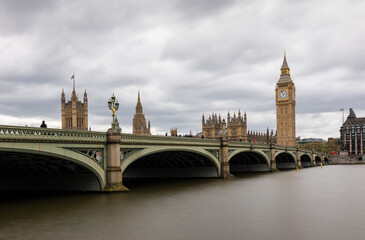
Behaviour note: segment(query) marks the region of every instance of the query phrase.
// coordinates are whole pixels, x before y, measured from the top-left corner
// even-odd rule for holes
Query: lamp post
[[[112,96],[110,99],[109,98],[108,105],[109,108],[112,112],[113,119],[112,124],[112,133],[115,133],[116,131],[115,114],[115,113],[119,108],[119,103],[115,96],[114,97],[114,92]]]

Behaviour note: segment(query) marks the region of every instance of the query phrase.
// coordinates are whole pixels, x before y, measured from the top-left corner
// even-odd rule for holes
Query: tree
[[[328,154],[333,151],[338,152],[339,150],[339,145],[337,140],[335,139],[330,139],[325,143],[321,142],[307,143],[299,146],[299,148],[304,149],[310,150],[314,150],[316,152],[323,152]]]

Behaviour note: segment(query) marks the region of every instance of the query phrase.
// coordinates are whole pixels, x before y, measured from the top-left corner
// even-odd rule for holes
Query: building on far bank
[[[242,117],[240,110],[237,116],[235,112],[232,117],[228,111],[227,118],[227,125],[226,134],[227,140],[232,141],[254,142],[257,143],[268,143],[275,142],[275,137],[271,135],[269,129],[267,129],[266,133],[262,132],[252,131],[247,130],[247,118],[246,111]],[[218,139],[222,137],[223,131],[223,120],[220,115],[213,113],[206,119],[203,113],[202,120],[202,137],[208,139]]]
[[[150,121],[148,121],[148,128],[147,126],[145,117],[143,113],[143,109],[140,98],[140,93],[138,90],[138,98],[136,106],[136,113],[134,114],[133,123],[133,134],[151,135],[150,128]]]
[[[325,143],[326,141],[324,139],[320,138],[304,138],[299,140],[299,144],[314,143]]]
[[[178,136],[177,128],[171,128],[170,131],[170,135],[176,137]]]
[[[88,100],[86,90],[86,88],[84,94],[83,103],[79,100],[75,90],[75,85],[74,83],[72,93],[71,100],[67,102],[66,101],[64,90],[62,90],[61,99],[61,109],[62,125],[62,129],[88,130]]]
[[[349,114],[346,120],[343,124],[340,129],[340,147],[341,151],[345,151],[349,153],[350,154],[363,154],[364,152],[364,143],[365,137],[364,133],[365,125],[365,118],[358,118],[355,113],[352,107],[349,110]]]

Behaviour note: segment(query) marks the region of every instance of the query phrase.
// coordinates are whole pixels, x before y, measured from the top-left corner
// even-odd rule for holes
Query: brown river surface
[[[306,168],[299,171],[294,170],[271,173],[251,174],[243,174],[227,180],[215,179],[168,180],[152,183],[145,182],[125,184],[132,190],[128,193],[112,194],[88,193],[75,193],[63,194],[49,193],[35,194],[25,193],[17,194],[1,192],[0,207],[0,239],[108,239],[138,240],[149,239],[221,239],[314,239],[365,239],[365,166],[353,165],[349,166],[331,166]]]

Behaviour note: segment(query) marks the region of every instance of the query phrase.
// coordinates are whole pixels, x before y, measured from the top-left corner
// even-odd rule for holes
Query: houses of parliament
[[[296,97],[296,92],[294,83],[291,78],[290,71],[286,58],[286,54],[284,51],[284,58],[279,79],[276,84],[275,93],[277,130],[275,135],[268,128],[265,132],[249,131],[247,128],[247,116],[245,111],[242,117],[240,110],[237,115],[234,112],[233,117],[228,111],[227,118],[227,129],[226,136],[229,141],[239,141],[261,143],[275,143],[283,146],[296,147],[295,113]],[[218,139],[222,137],[223,133],[223,121],[221,116],[213,113],[206,119],[203,113],[202,118],[202,137],[210,139]]]
[[[207,139],[220,139],[223,135],[223,125],[227,124],[225,135],[229,141],[238,141],[260,143],[274,143],[285,146],[296,147],[295,115],[296,95],[296,91],[294,83],[291,78],[290,71],[286,58],[286,54],[284,51],[284,58],[280,72],[280,77],[276,84],[275,93],[277,129],[275,135],[273,130],[266,129],[266,131],[260,132],[248,130],[247,125],[247,114],[240,111],[232,115],[228,111],[226,121],[221,116],[214,113],[205,118],[204,113],[202,117],[202,128],[201,137]],[[62,89],[61,101],[62,129],[73,129],[88,130],[88,102],[86,89],[84,93],[83,103],[79,100],[75,90],[75,85],[74,83],[71,100],[66,102],[64,91]],[[147,122],[144,114],[139,91],[138,92],[137,103],[135,108],[135,112],[133,120],[133,134],[151,135],[151,126],[150,121]],[[177,130],[172,128],[171,135],[177,136]]]

